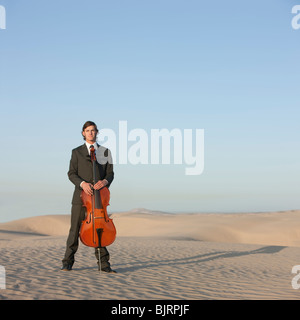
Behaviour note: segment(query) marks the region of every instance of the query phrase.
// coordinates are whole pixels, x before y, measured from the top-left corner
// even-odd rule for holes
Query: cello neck
[[[94,185],[97,181],[96,174],[96,169],[97,165],[96,161],[95,150],[94,146],[92,145],[90,149],[90,153],[91,157],[93,172],[93,183]],[[97,209],[101,209],[102,207],[101,199],[99,190],[95,190],[94,188],[93,199],[94,197],[94,208]]]

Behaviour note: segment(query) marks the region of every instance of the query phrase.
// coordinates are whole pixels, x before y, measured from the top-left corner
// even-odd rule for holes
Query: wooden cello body
[[[81,193],[81,197],[83,205],[86,209],[86,218],[82,222],[80,232],[80,238],[83,244],[87,246],[97,248],[104,247],[108,246],[113,243],[116,237],[116,229],[114,225],[113,220],[108,217],[107,211],[107,207],[109,204],[110,194],[109,189],[105,187],[99,190],[94,190],[94,193],[91,197],[84,192]],[[102,206],[102,208],[97,208],[97,203],[95,193],[99,192]]]

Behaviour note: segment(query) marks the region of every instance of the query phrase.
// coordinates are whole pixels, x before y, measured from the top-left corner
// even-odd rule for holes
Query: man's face
[[[94,143],[96,141],[96,137],[97,133],[95,128],[92,124],[92,126],[90,126],[86,128],[85,129],[82,133],[88,143]]]

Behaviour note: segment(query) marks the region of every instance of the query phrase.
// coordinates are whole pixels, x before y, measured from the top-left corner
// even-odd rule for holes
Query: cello
[[[82,243],[87,246],[96,248],[98,253],[98,257],[99,263],[98,268],[100,272],[101,270],[100,248],[108,246],[113,243],[116,237],[116,229],[113,222],[111,218],[108,217],[107,211],[107,207],[109,204],[110,196],[110,192],[107,187],[103,187],[99,190],[93,190],[93,194],[89,195],[82,191],[81,196],[82,203],[86,210],[86,214],[85,219],[81,222],[80,232],[79,236]],[[90,150],[93,169],[93,186],[96,182],[96,170],[97,162],[95,154],[95,149],[92,145]]]

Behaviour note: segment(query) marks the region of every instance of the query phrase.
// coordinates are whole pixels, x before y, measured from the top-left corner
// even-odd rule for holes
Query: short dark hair
[[[98,133],[98,129],[96,124],[92,121],[86,121],[83,126],[82,131],[83,132],[86,128],[90,126],[94,126],[95,127],[96,133]],[[83,139],[85,140],[85,138],[83,135]]]

